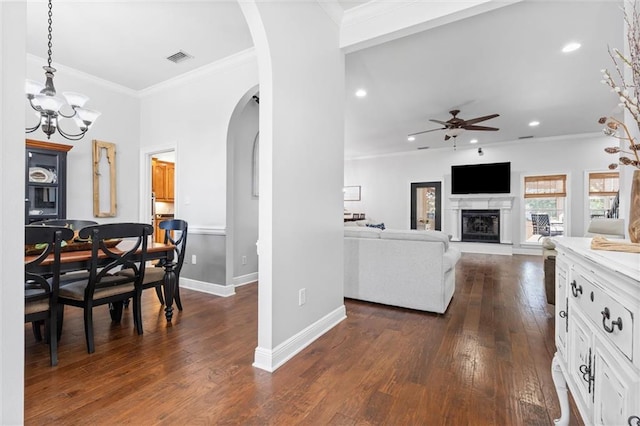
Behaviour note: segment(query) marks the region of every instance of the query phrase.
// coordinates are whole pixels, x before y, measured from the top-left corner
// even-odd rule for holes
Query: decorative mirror
[[[114,143],[93,140],[93,207],[94,217],[116,217],[116,152]]]

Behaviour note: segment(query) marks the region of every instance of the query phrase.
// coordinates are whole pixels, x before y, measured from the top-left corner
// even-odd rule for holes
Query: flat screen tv
[[[510,162],[504,162],[500,163],[477,164],[465,165],[453,165],[451,169],[452,173],[452,194],[487,194],[510,193]]]

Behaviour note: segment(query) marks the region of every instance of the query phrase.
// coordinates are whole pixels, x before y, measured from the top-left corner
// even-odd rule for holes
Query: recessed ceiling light
[[[471,139],[470,142],[472,144],[474,144],[478,142],[478,140],[476,139]]]
[[[355,93],[356,96],[362,98],[366,96],[367,94],[366,90],[362,89],[358,89]]]
[[[576,42],[570,42],[563,47],[562,50],[563,53],[567,53],[572,52],[579,49],[581,46],[581,44]]]
[[[415,141],[415,137],[414,136],[410,136],[406,139],[410,142],[411,142]]]
[[[538,121],[533,120],[535,121],[531,121],[529,124],[530,127],[534,127],[539,125],[541,123]]]

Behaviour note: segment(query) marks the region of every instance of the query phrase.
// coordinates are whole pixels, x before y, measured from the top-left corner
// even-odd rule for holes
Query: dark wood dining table
[[[171,322],[173,314],[173,303],[176,285],[176,276],[173,268],[174,246],[171,244],[167,244],[155,242],[148,242],[146,261],[161,260],[166,260],[164,268],[165,268],[164,282],[163,286],[165,303],[165,315],[167,322]],[[73,250],[68,250],[73,247],[67,247],[67,249],[61,253],[61,273],[67,273],[88,270],[90,266],[92,253],[91,249]],[[126,240],[123,240],[114,247],[124,249],[134,242]],[[53,261],[53,253],[50,258],[42,262],[41,266],[45,273],[47,268]],[[25,263],[37,256],[27,254],[25,257]]]

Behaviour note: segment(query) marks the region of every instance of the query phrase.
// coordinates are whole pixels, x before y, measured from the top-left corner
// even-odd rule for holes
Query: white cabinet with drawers
[[[561,237],[555,239],[558,255],[556,259],[556,351],[552,365],[552,373],[561,406],[561,417],[554,422],[559,425],[569,425],[569,408],[567,391],[571,392],[584,423],[588,425],[627,426],[640,426],[640,254],[594,250],[590,249],[591,238],[575,238]]]

